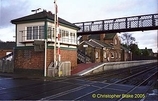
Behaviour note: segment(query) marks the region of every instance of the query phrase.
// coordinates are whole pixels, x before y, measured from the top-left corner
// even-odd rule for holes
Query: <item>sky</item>
[[[72,23],[79,22],[87,21],[100,20],[108,19],[125,17],[141,15],[158,13],[158,0],[57,0],[58,8],[58,16]],[[53,12],[54,14],[54,0],[0,0],[0,40],[5,41],[14,41],[15,39],[15,25],[11,24],[10,21],[14,19],[28,15],[33,14],[32,10],[39,8],[49,11]],[[158,30],[153,30],[155,31],[146,31],[140,32],[142,31],[136,32],[128,32],[132,34],[132,36],[136,38],[136,42],[138,43],[139,48],[143,49],[147,48],[150,49],[152,48],[154,52],[158,52],[158,41],[157,43],[158,37]],[[119,35],[123,34],[124,33],[120,33]]]

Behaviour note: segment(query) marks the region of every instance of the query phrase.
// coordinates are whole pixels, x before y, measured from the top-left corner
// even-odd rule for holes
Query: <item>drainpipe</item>
[[[44,43],[45,47],[44,48],[44,53],[45,51],[44,56],[44,77],[48,76],[47,75],[47,63],[46,65],[47,61],[47,20],[45,20],[44,31],[45,29],[44,34],[45,32],[44,36],[44,40],[45,38]]]
[[[96,54],[95,56],[96,52],[95,54],[95,48],[93,48],[94,50],[94,55],[93,53],[94,57],[94,63],[96,63]]]
[[[47,55],[47,39],[45,39],[45,50],[44,63],[44,76],[46,77],[47,76],[47,72],[45,71],[47,71],[47,67],[46,63],[47,59],[46,61]]]

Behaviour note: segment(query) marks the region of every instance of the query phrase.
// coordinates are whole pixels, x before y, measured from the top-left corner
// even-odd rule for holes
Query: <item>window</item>
[[[27,34],[26,32],[27,36],[27,40],[38,39],[44,39],[44,26],[33,26],[31,27],[27,27]]]
[[[44,26],[39,26],[39,39],[44,39]]]
[[[38,26],[34,26],[33,29],[33,39],[38,39]]]
[[[54,27],[53,29],[50,27],[48,27],[47,32],[49,40],[50,39],[54,36]],[[53,36],[52,37],[52,35],[53,35]]]
[[[60,29],[59,28],[59,32],[61,36],[61,40],[60,38],[61,42],[65,43],[69,43],[71,44],[74,43],[72,44],[76,43],[76,37],[75,33],[69,32],[68,30]]]
[[[104,58],[106,58],[106,52],[104,50]]]
[[[96,51],[95,56],[97,60],[99,57],[99,52]]]
[[[66,42],[66,37],[65,30],[61,30],[62,37],[62,41],[65,42]]]
[[[117,39],[115,39],[115,46],[117,43]]]
[[[31,40],[32,38],[32,27],[27,27],[27,40]]]
[[[114,58],[114,52],[111,52],[111,58]]]
[[[70,33],[70,43],[77,43],[74,41],[76,41],[75,37],[75,33]]]
[[[67,32],[65,34],[66,38],[66,42],[69,42],[69,32],[68,31],[64,31]]]

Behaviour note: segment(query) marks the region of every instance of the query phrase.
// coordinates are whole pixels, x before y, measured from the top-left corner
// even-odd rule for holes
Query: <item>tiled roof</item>
[[[14,42],[0,42],[0,50],[11,50],[15,47],[16,43]]]
[[[107,40],[110,40],[114,38],[117,33],[107,33],[109,34],[105,34],[105,38],[103,39]]]
[[[17,19],[11,20],[11,23],[16,24],[20,23],[29,22],[43,20],[43,21],[47,19],[52,20],[50,21],[54,21],[54,13],[53,15],[50,11],[48,12],[44,10],[44,11],[30,15],[22,17]],[[61,23],[62,24],[73,27],[77,29],[81,29],[79,27],[74,24],[71,23],[59,17],[58,20],[59,18],[59,25]]]
[[[88,41],[84,41],[84,43],[92,47],[97,48],[101,48],[99,49],[103,48],[99,45],[93,42]]]
[[[92,39],[88,40],[96,43],[99,45],[101,45],[101,47],[113,48],[112,47],[112,45],[107,44],[98,40],[94,39]]]

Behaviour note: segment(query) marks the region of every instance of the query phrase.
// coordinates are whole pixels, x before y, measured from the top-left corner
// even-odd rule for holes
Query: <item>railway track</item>
[[[136,67],[131,70],[132,72],[129,76],[125,75],[127,77],[123,77],[118,79],[114,82],[110,83],[104,82],[106,80],[107,82],[106,77],[117,75],[120,73],[120,72],[109,75],[103,75],[104,79],[104,80],[101,81],[99,77],[100,77],[102,77],[100,74],[98,78],[94,76],[89,78],[90,77],[77,78],[78,81],[83,81],[87,80],[86,82],[88,83],[84,84],[80,84],[83,86],[76,89],[70,90],[64,93],[60,94],[58,94],[41,99],[44,100],[59,100],[61,97],[64,100],[69,100],[66,98],[64,99],[64,97],[69,96],[76,94],[76,92],[81,92],[85,90],[89,87],[90,89],[90,85],[93,89],[94,90],[85,93],[79,96],[77,96],[73,99],[70,98],[71,100],[99,100],[97,99],[96,98],[92,99],[93,95],[94,94],[96,94],[94,97],[96,97],[98,92],[102,93],[103,91],[105,96],[107,94],[109,93],[105,91],[108,90],[115,91],[115,90],[117,91],[112,93],[115,94],[117,94],[116,93],[121,96],[120,98],[116,98],[112,99],[113,98],[102,99],[98,99],[101,100],[108,100],[106,101],[113,100],[120,101],[129,98],[131,95],[131,100],[139,100],[144,99],[148,90],[153,86],[154,82],[149,85],[148,85],[150,80],[154,78],[154,80],[151,81],[153,81],[155,80],[155,76],[156,76],[158,71],[157,70],[156,66],[153,66],[156,64],[149,64],[151,65],[146,65],[145,70],[142,70],[142,68],[143,66]],[[133,84],[130,82],[128,81],[131,81],[137,78],[141,78],[143,77],[143,79],[137,81],[137,83]],[[96,86],[97,82],[99,84],[104,84],[104,86]],[[65,80],[65,82],[68,82],[72,80],[70,80]],[[144,87],[144,89],[142,92],[138,90],[143,89]],[[136,90],[139,93],[137,94],[136,95]],[[125,72],[128,70],[122,70]],[[130,85],[131,86],[126,86],[126,85]],[[73,83],[76,81],[72,82]],[[126,88],[123,88],[124,87]]]
[[[158,73],[157,68],[153,67],[151,68],[150,68],[146,70],[139,72],[136,74],[134,74],[128,77],[124,78],[120,80],[115,81],[115,82],[110,84],[105,87],[95,90],[97,91],[90,92],[93,93],[100,90],[100,89],[107,88],[112,85],[118,84],[122,83],[120,84],[126,84],[128,83],[124,81],[126,81],[138,78],[142,77],[140,78],[142,79],[141,81],[139,80],[140,81],[136,83],[138,84],[134,84],[134,86],[125,93],[123,93],[124,95],[124,97],[122,97],[119,99],[117,100],[119,101],[123,100],[125,96],[129,96],[127,97],[128,99],[130,95],[131,97],[132,96],[130,100],[136,100],[145,98],[145,95],[147,92],[151,87],[152,85],[153,87],[154,82],[150,85],[143,85],[147,83],[148,84],[147,82],[151,81],[152,78],[157,76]],[[146,91],[142,91],[144,92],[140,95],[139,93],[138,95],[134,92],[138,89],[140,89],[138,88],[142,86],[148,86],[148,90],[147,88]],[[133,98],[133,95],[135,95],[135,98]],[[143,76],[143,80],[142,78]],[[85,94],[84,96],[86,96]],[[137,99],[136,97],[137,95]],[[78,100],[77,98],[76,100]],[[147,75],[149,76],[146,76]]]
[[[153,83],[149,85],[143,85],[147,83],[145,82],[148,82],[154,77],[158,75],[158,73],[157,69],[153,68],[155,69],[153,69],[147,73],[144,73],[143,76],[146,76],[144,79],[144,77],[142,78],[142,75],[141,76],[142,79],[144,80],[139,81],[139,83],[137,83],[137,85],[128,91],[126,94],[131,94],[129,93],[135,92],[133,91],[137,89],[141,86],[150,86],[147,88],[150,88],[148,89],[145,91],[144,90],[144,94],[142,94],[136,97],[139,97],[137,98],[142,97],[139,99],[144,99],[145,97],[145,95],[147,92],[153,85],[154,83],[155,85],[154,81]],[[123,99],[123,97],[118,100],[119,101],[123,100]],[[148,76],[144,75],[147,74]],[[149,75],[149,74],[150,74],[151,75]],[[140,77],[140,76],[139,75],[139,77]]]
[[[33,78],[33,80],[22,78],[18,78],[12,79],[2,78],[0,81],[0,85],[2,85],[4,81],[7,83],[4,90],[0,88],[0,100],[53,100],[85,100],[96,101],[100,100],[107,101],[112,101],[133,100],[137,100],[139,101],[146,98],[148,91],[153,89],[153,85],[154,87],[158,78],[157,77],[157,64],[155,63],[153,64],[152,64],[137,66],[129,68],[111,71],[105,72],[98,74],[87,76],[80,77],[76,76],[74,77],[62,78],[48,81],[44,81],[39,79],[35,80]],[[16,82],[16,85],[11,86],[11,83],[13,83]],[[138,98],[133,98],[136,97]]]

